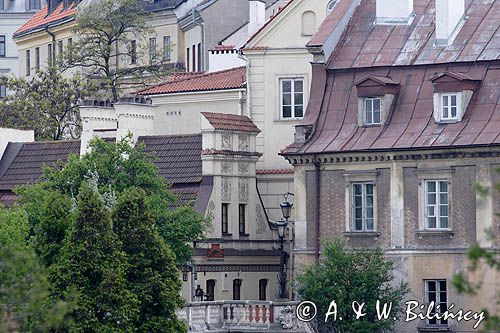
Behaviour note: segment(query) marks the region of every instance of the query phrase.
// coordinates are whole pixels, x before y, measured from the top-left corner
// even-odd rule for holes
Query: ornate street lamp
[[[284,194],[285,201],[280,205],[284,219],[276,222],[275,225],[277,230],[280,243],[280,264],[279,281],[278,299],[288,299],[288,292],[286,286],[287,282],[286,267],[286,254],[284,248],[284,241],[286,230],[289,224],[288,219],[290,218],[293,205],[288,201],[288,197],[294,193],[289,193]]]

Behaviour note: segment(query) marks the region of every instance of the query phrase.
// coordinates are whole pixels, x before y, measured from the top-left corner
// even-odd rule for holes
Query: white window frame
[[[172,60],[171,59],[171,37],[168,35],[163,37],[163,60],[168,61]]]
[[[350,232],[376,232],[376,195],[375,186],[374,182],[351,182],[350,187]],[[361,193],[362,201],[361,209],[362,211],[362,226],[361,230],[356,228],[355,205],[355,186],[361,186],[362,190],[362,195]],[[371,205],[372,213],[372,228],[370,229],[367,228],[367,221],[368,219],[366,215],[367,209],[367,185],[372,185],[372,207]]]
[[[455,121],[459,120],[459,116],[461,113],[461,94],[457,93],[441,93],[439,97],[440,103],[439,111],[441,120],[446,121]],[[452,97],[455,97],[455,106],[451,105]],[[455,117],[451,116],[453,106],[455,109]],[[446,107],[444,101],[445,97],[447,100]]]
[[[6,35],[0,35],[0,36],[2,39],[3,51],[2,49],[3,53],[1,55],[0,53],[0,58],[6,57],[7,53],[7,42]]]
[[[423,218],[423,224],[424,230],[450,230],[450,211],[451,213],[450,204],[450,181],[447,179],[439,178],[437,179],[424,179],[422,183],[423,187],[422,194],[423,192],[423,210],[422,214]],[[436,188],[436,192],[432,192],[435,196],[435,204],[428,204],[428,183],[435,183]],[[446,195],[447,199],[446,205],[441,203],[441,194],[446,193],[440,191],[440,186],[441,182],[446,183],[447,187]],[[445,216],[440,214],[441,206],[447,206],[447,215]],[[435,227],[430,227],[428,217],[435,218]],[[441,220],[442,216],[447,218],[447,226],[442,228]],[[434,215],[428,215],[428,207],[433,207]]]
[[[381,125],[382,123],[382,114],[383,110],[382,99],[381,97],[364,97],[363,100],[363,120],[364,125],[369,125],[367,126],[376,125]],[[374,121],[375,116],[374,118],[375,113],[373,105],[375,100],[379,100],[379,122]],[[368,112],[367,107],[369,101],[371,104],[371,121],[368,121],[367,114]]]
[[[430,295],[429,286],[429,282],[434,282],[436,285],[436,291],[434,291],[436,294],[436,300],[434,306],[434,311],[431,313],[436,313],[436,310],[439,311],[440,314],[445,312],[449,306],[448,301],[448,296],[449,292],[448,283],[446,279],[428,279],[424,281],[425,302],[429,307],[430,301],[429,293]],[[427,323],[428,326],[438,327],[445,327],[449,326],[449,322],[444,319],[436,319],[436,324],[431,324],[428,318]],[[441,293],[443,292],[439,283],[445,281],[446,290],[444,291],[446,294],[446,299],[443,301],[441,298]],[[440,308],[437,310],[435,306],[445,304],[446,308],[444,309]]]
[[[0,84],[0,99],[2,99],[6,97],[7,93],[6,85],[4,85]]]
[[[279,77],[279,119],[284,120],[295,120],[304,118],[306,103],[306,80],[304,76],[292,76],[288,77]],[[283,103],[283,84],[288,81],[292,82],[291,83],[291,103],[290,108],[291,106],[291,112],[290,117],[285,117],[284,114],[283,109],[285,105]],[[295,100],[295,81],[301,81],[302,83],[302,116],[297,117],[295,113],[296,109]]]
[[[148,44],[149,52],[149,64],[152,65],[154,60],[156,59],[157,53],[157,41],[156,37],[150,37],[149,40]]]
[[[327,7],[327,16],[332,12],[337,2],[337,0],[332,0],[328,2]]]

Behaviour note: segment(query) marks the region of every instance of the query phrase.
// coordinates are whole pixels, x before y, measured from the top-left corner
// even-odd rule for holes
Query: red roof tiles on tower
[[[259,133],[261,132],[257,126],[253,123],[251,119],[245,116],[229,114],[202,112],[202,114],[216,130],[224,130],[233,131],[248,132]]]

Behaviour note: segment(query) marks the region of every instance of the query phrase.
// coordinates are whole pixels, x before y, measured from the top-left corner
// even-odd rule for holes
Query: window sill
[[[373,237],[375,241],[376,240],[377,240],[380,235],[380,233],[375,231],[346,231],[348,232],[344,232],[344,235],[347,239],[352,238],[368,238]]]
[[[297,118],[298,117],[294,118],[285,118],[275,119],[274,122],[277,123],[285,123],[300,122],[303,118],[304,117]]]
[[[251,235],[249,234],[245,234],[247,233],[243,234],[239,234],[239,237],[247,238]]]
[[[421,333],[428,332],[451,332],[452,330],[452,328],[448,326],[426,326],[424,327],[420,327],[418,328],[418,332],[423,332]]]
[[[223,233],[222,235],[223,239],[226,238],[231,238],[232,236],[232,234],[227,233]]]
[[[451,239],[452,237],[453,239],[454,233],[453,231],[448,229],[439,230],[430,230],[426,229],[428,230],[417,230],[416,232],[420,239],[427,236],[447,236]]]

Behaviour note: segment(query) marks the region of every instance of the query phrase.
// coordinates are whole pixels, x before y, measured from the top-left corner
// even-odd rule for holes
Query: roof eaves
[[[71,21],[75,19],[74,14],[67,16],[58,20],[54,21],[41,25],[16,33],[13,34],[13,38],[18,38],[37,32],[45,30],[47,28],[58,26]]]

